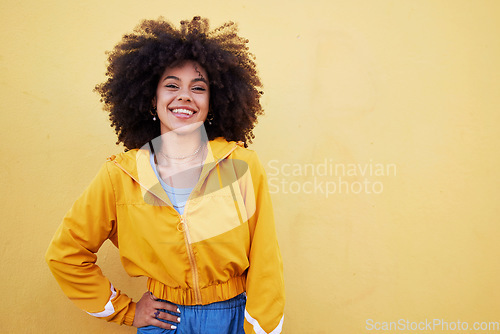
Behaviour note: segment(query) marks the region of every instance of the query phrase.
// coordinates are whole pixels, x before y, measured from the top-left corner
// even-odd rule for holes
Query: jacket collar
[[[109,158],[113,163],[140,185],[143,193],[143,197],[146,198],[152,194],[165,205],[173,206],[158,180],[150,164],[151,152],[149,145],[144,145],[141,149],[131,150],[129,154],[123,154],[121,159]],[[224,138],[220,137],[208,142],[207,143],[207,154],[197,187],[199,186],[213,168],[221,161],[226,158],[239,146],[243,146],[243,142],[227,142]]]

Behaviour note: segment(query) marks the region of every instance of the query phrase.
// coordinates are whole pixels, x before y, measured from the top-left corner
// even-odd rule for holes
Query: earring
[[[150,113],[153,117],[153,121],[156,121],[157,109],[154,105],[150,111],[149,111]]]
[[[213,112],[210,111],[207,116],[207,121],[209,125],[212,125],[212,122],[214,118],[214,116]]]

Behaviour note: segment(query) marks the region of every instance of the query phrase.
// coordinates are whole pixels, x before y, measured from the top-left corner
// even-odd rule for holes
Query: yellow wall
[[[284,333],[370,333],[365,320],[384,321],[439,319],[450,322],[500,321],[500,221],[499,133],[500,77],[500,1],[411,1],[407,0],[309,1],[223,1],[97,1],[29,1],[0,3],[1,165],[1,230],[0,333],[134,333],[133,329],[99,321],[80,311],[63,295],[43,260],[44,252],[64,213],[91,179],[107,155],[121,151],[92,87],[104,79],[105,53],[142,19],[163,15],[175,23],[197,14],[211,18],[214,26],[230,19],[239,23],[242,34],[250,39],[265,86],[264,105],[267,113],[259,122],[253,147],[259,154],[271,178],[279,238],[285,263],[287,298]],[[137,298],[145,289],[144,280],[128,278],[120,265],[117,251],[108,245],[101,249],[99,262],[116,287]],[[351,175],[323,173],[326,160],[327,167],[348,168]],[[312,182],[322,183],[324,188],[311,188]],[[369,186],[357,195],[359,185]],[[356,173],[349,164],[360,164]],[[369,167],[363,177],[359,168]]]

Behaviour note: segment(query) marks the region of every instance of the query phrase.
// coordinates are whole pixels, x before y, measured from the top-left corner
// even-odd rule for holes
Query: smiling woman
[[[277,241],[271,202],[265,172],[255,153],[246,147],[253,137],[252,131],[258,115],[262,113],[259,89],[260,85],[252,55],[248,52],[247,41],[238,36],[236,26],[230,22],[212,31],[208,31],[208,20],[196,17],[191,21],[182,21],[179,31],[162,19],[143,21],[132,34],[126,35],[110,54],[107,81],[97,86],[120,142],[126,146],[126,152],[109,158],[90,185],[67,214],[54,237],[46,255],[47,262],[65,293],[80,307],[95,317],[138,327],[138,333],[203,333],[207,334],[280,333],[283,321],[284,289],[282,261]],[[119,248],[122,262],[129,275],[148,277],[147,291],[139,301],[135,302],[115,288],[96,265],[96,252],[107,238]]]
[[[261,85],[254,61],[254,56],[248,51],[247,40],[238,36],[236,24],[229,22],[211,31],[209,29],[208,20],[196,17],[191,21],[181,21],[181,28],[177,29],[163,19],[143,21],[131,34],[126,34],[109,55],[108,80],[95,87],[110,114],[110,119],[118,137],[118,142],[122,142],[128,149],[138,148],[150,140],[160,135],[160,129],[151,117],[152,107],[160,81],[168,68],[176,67],[187,60],[195,62],[200,66],[195,69],[200,74],[207,72],[205,77],[209,82],[210,98],[209,103],[212,114],[208,117],[211,122],[204,123],[209,141],[219,137],[250,144],[253,137],[252,131],[258,116],[263,113],[259,100],[262,93],[259,89]]]

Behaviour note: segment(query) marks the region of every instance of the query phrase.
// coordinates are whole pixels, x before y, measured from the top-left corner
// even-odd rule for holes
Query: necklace
[[[172,157],[161,151],[160,152],[165,158],[170,159],[181,160],[190,157],[195,156],[200,150],[202,146],[202,144],[200,144],[200,145],[194,152],[194,153],[188,155],[177,157]]]
[[[199,156],[200,150],[201,150],[203,156],[203,153],[205,151],[200,149],[204,146],[200,145],[197,150],[193,153],[189,155],[183,156],[185,157],[176,158],[172,158],[160,151],[159,153],[165,158],[166,162],[171,164],[178,165],[182,165],[187,164],[194,160]],[[186,159],[182,161],[174,161],[174,159]],[[201,165],[202,161],[200,161]]]

